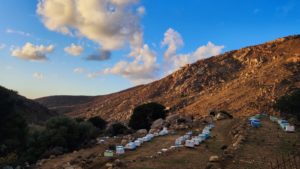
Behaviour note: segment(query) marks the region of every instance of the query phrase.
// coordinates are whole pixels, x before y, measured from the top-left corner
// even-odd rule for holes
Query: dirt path
[[[299,146],[300,140],[299,131],[295,133],[287,133],[282,130],[277,123],[273,123],[268,119],[262,119],[262,127],[258,128],[250,128],[246,142],[242,144],[241,148],[237,151],[235,156],[233,160],[226,166],[226,169],[242,169],[240,168],[247,169],[268,169],[271,161],[275,162],[275,160],[283,155],[285,156],[290,153],[300,152],[300,144]]]
[[[171,151],[156,158],[139,159],[134,162],[128,164],[127,168],[136,169],[196,169],[204,169],[207,163],[210,156],[215,155],[220,155],[222,152],[221,147],[230,143],[230,139],[228,135],[231,128],[238,120],[224,120],[216,123],[216,127],[212,130],[212,137],[206,142],[202,144],[194,149],[185,148],[185,147],[179,149],[175,151]],[[176,137],[172,137],[172,140],[166,139],[168,140],[161,139],[156,142],[160,144],[152,144],[146,149],[142,149],[135,155],[142,155],[145,150],[146,152],[148,148],[155,150],[153,156],[157,150],[160,150],[161,146],[158,146],[164,144],[169,145],[169,143],[174,146],[174,141]]]

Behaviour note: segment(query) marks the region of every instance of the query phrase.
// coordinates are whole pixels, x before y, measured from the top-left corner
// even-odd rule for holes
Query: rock
[[[121,140],[121,145],[126,145],[128,142],[128,140],[124,139]]]
[[[141,136],[143,136],[147,134],[148,133],[146,129],[141,129],[139,130],[135,133]]]
[[[174,114],[167,116],[165,121],[171,124],[176,122],[177,120],[178,118],[179,120],[179,115],[175,114]]]
[[[113,164],[111,163],[106,163],[105,166],[109,168],[109,167],[113,167]]]
[[[155,129],[150,129],[149,132],[151,134],[157,133],[161,130]]]
[[[226,119],[226,116],[223,115],[225,114],[219,113],[216,115],[216,120],[221,120]]]
[[[161,118],[156,120],[152,123],[151,128],[152,129],[161,129],[163,126],[164,122],[165,121]]]
[[[114,165],[118,167],[122,167],[125,166],[124,161],[120,160],[121,159],[117,159],[114,161]]]
[[[209,161],[210,162],[219,162],[220,158],[219,160],[219,156],[210,156]]]

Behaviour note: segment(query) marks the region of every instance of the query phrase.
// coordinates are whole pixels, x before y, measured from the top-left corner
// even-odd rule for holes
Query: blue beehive
[[[261,124],[260,120],[256,119],[257,120],[252,120],[251,122],[251,126],[257,128],[261,126]]]

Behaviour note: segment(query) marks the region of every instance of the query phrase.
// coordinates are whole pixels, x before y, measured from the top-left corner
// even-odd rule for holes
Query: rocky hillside
[[[295,88],[300,88],[300,35],[281,38],[260,45],[247,47],[238,50],[232,51],[187,65],[179,70],[164,78],[146,85],[139,86],[116,93],[100,96],[93,97],[81,102],[76,101],[65,104],[47,104],[47,98],[43,98],[41,102],[50,107],[59,107],[63,106],[64,112],[72,116],[99,116],[111,120],[126,120],[130,117],[132,108],[144,102],[155,101],[163,104],[171,109],[171,113],[178,113],[200,117],[207,114],[212,110],[226,110],[232,113],[236,116],[247,116],[261,111],[265,111],[273,113],[271,106],[276,98]]]
[[[46,107],[32,100],[31,100],[19,95],[18,94],[17,92],[7,89],[1,86],[0,87],[0,100],[4,102],[6,101],[4,100],[10,99],[14,102],[15,110],[16,111],[20,113],[26,120],[29,124],[33,123],[38,124],[40,124],[44,122],[50,118],[57,115],[56,113],[51,111]],[[6,105],[1,105],[4,106]]]

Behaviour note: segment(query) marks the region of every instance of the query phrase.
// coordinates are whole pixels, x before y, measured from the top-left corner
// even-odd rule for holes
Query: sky
[[[281,37],[300,33],[300,1],[292,0],[193,0],[186,1],[180,0],[45,0],[2,0],[0,7],[0,85],[12,89],[29,98],[35,98],[52,95],[101,95],[119,91],[136,85],[145,84],[159,79],[179,69],[187,64],[232,50],[269,41]]]

